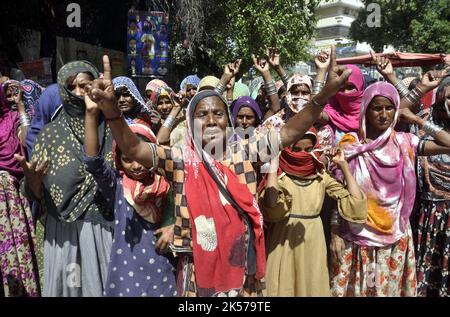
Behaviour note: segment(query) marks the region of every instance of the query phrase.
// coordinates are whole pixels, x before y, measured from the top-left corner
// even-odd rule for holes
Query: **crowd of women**
[[[252,91],[237,79],[241,70],[241,59],[226,65],[221,78],[189,76],[183,80],[177,93],[161,80],[150,80],[143,95],[128,77],[112,78],[108,56],[103,59],[103,74],[87,61],[71,61],[59,70],[56,84],[44,88],[32,81],[4,81],[0,89],[0,296],[108,296],[113,297],[226,296],[449,296],[448,264],[450,249],[450,70],[431,70],[412,83],[397,79],[389,59],[373,56],[373,63],[385,80],[367,85],[361,70],[354,65],[338,66],[333,47],[315,56],[317,73],[314,79],[302,74],[288,75],[280,64],[280,54],[276,48],[268,48],[266,56],[252,56],[254,65],[262,79]],[[422,101],[425,94],[433,94],[433,104],[427,108]]]

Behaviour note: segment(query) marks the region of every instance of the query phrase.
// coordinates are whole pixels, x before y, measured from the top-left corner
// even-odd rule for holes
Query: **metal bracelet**
[[[423,96],[423,92],[419,89],[417,88],[413,88],[415,89],[411,90],[407,96],[404,97],[413,104],[414,104],[418,103]]]
[[[397,82],[394,86],[399,93],[399,94],[401,98],[407,97],[406,96],[409,92],[409,91],[405,85],[404,85],[402,81],[397,81]]]
[[[265,84],[264,87],[265,92],[267,96],[271,96],[277,94],[277,91],[276,86],[274,81],[273,80],[270,82]]]
[[[26,114],[20,114],[19,119],[20,117],[20,122],[21,126],[27,127],[31,125],[31,122],[29,116]]]
[[[443,128],[435,124],[430,121],[427,121],[422,128],[423,131],[427,134],[433,137],[436,137],[437,134],[443,130]]]
[[[226,90],[226,86],[224,86],[221,82],[219,82],[216,87],[215,90],[217,92],[220,94],[224,94],[222,93]]]
[[[406,95],[404,98],[407,99],[408,102],[412,104],[415,104],[419,101],[415,99],[414,98],[411,94]]]
[[[340,223],[340,217],[338,212],[335,208],[332,212],[330,224],[333,225],[339,225]]]
[[[424,96],[424,92],[419,88],[417,87],[415,88],[411,91],[411,92],[416,95],[418,99],[420,99]]]
[[[173,127],[175,122],[175,118],[174,117],[169,115],[165,121],[163,125],[163,127],[168,128],[170,130],[172,130]]]
[[[324,86],[324,83],[322,82],[315,82],[313,87],[312,90],[312,94],[316,95],[316,94],[320,93],[320,92]]]
[[[418,152],[418,156],[424,156],[424,151],[425,145],[427,141],[422,139],[419,141]]]
[[[287,87],[288,85],[289,80],[289,76],[286,72],[282,77],[281,75],[281,80],[282,80],[284,85]]]

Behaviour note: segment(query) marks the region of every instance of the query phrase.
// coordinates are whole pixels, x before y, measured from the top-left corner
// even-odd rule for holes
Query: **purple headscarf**
[[[8,102],[4,93],[3,87],[1,87],[0,92],[0,170],[9,172],[12,176],[20,177],[24,174],[18,161],[14,157],[15,154],[21,154],[21,147],[19,139],[17,135],[17,129],[19,126],[19,112],[11,110]]]
[[[247,107],[251,108],[254,112],[256,117],[256,124],[259,125],[262,121],[263,117],[260,109],[258,105],[255,100],[250,97],[246,96],[242,96],[244,97],[240,97],[233,102],[231,106],[232,109],[232,113],[233,125],[236,126],[237,118],[237,116],[239,112],[242,107]]]

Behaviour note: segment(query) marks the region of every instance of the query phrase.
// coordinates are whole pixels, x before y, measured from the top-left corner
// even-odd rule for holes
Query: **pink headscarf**
[[[160,87],[168,87],[168,86],[164,81],[157,79],[155,79],[151,81],[147,84],[145,91],[149,91],[150,90],[153,92],[157,91]]]
[[[397,121],[400,102],[398,93],[392,84],[377,82],[366,89],[363,96],[360,119],[360,128],[358,133],[353,132],[345,135],[339,144],[344,150],[345,156],[349,163],[351,171],[362,190],[367,195],[368,203],[368,218],[365,224],[346,223],[346,238],[356,244],[380,247],[390,245],[396,242],[404,235],[414,203],[416,190],[416,179],[414,165],[415,155],[419,140],[417,136],[407,133],[399,133],[394,131],[394,127]],[[366,111],[375,96],[382,96],[387,98],[394,104],[396,111],[395,117],[390,127],[381,135],[370,143],[366,143]]]
[[[21,154],[21,149],[19,139],[17,135],[17,131],[19,124],[19,115],[17,111],[12,111],[10,108],[2,87],[0,85],[0,170],[8,172],[14,176],[19,177],[23,176],[23,172],[18,161],[15,161],[14,154]]]
[[[357,91],[353,93],[348,93],[338,92],[335,96],[330,99],[330,103],[326,105],[324,110],[327,114],[333,124],[339,129],[345,132],[357,132],[359,129],[359,122],[361,103],[364,90],[364,86],[365,82],[364,77],[360,69],[354,65],[347,65],[345,66],[353,71],[348,80],[348,81],[355,86]]]

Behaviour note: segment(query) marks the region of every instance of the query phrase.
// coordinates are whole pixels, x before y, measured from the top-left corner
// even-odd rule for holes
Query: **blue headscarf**
[[[200,83],[200,79],[198,76],[194,75],[190,75],[185,78],[180,85],[180,90],[184,91],[187,86],[190,85],[191,85],[197,88],[198,87]]]
[[[130,78],[122,76],[113,79],[113,85],[115,90],[119,89],[120,88],[126,88],[132,96],[135,102],[139,104],[140,107],[145,109],[146,108],[146,104],[143,98],[139,92],[139,91],[134,83]]]
[[[126,120],[128,124],[132,124],[134,119],[141,114],[149,114],[149,109],[148,109],[144,100],[136,86],[132,80],[127,77],[121,76],[113,79],[113,85],[116,92],[120,88],[126,88],[131,95],[134,101],[135,107],[131,112],[131,113],[126,116]]]

